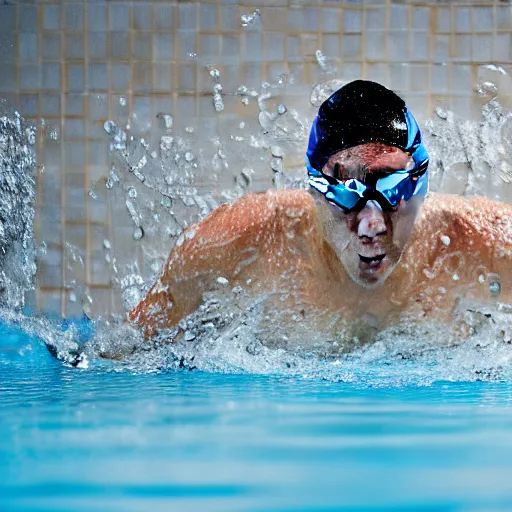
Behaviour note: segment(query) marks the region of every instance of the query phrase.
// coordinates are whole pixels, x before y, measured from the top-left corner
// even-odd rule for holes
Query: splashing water
[[[251,25],[255,25],[260,18],[261,14],[259,9],[255,9],[252,14],[242,14],[240,20],[241,18],[241,26],[245,28]]]
[[[125,246],[105,239],[106,262],[112,271],[114,287],[126,310],[137,304],[160,271],[170,249],[187,227],[203,218],[221,203],[234,201],[248,191],[287,186],[305,186],[303,156],[311,119],[320,103],[346,82],[334,77],[313,86],[308,103],[294,104],[292,95],[286,95],[292,77],[279,77],[275,83],[263,83],[260,91],[243,85],[233,92],[224,91],[216,67],[206,69],[213,84],[213,112],[221,112],[232,99],[256,109],[254,122],[232,123],[231,132],[205,140],[198,140],[197,130],[190,126],[180,132],[171,113],[159,113],[150,133],[133,115],[127,121],[108,120],[103,127],[110,142],[112,165],[104,180],[97,182],[91,190],[93,200],[113,205],[112,217],[128,219],[131,234]],[[170,331],[149,342],[123,321],[122,311],[117,311],[117,317],[95,321],[95,333],[87,342],[73,325],[63,333],[60,323],[40,318],[26,318],[8,308],[0,314],[3,319],[43,338],[50,350],[67,364],[88,367],[108,358],[114,370],[151,371],[158,369],[193,368],[209,371],[281,374],[338,381],[363,382],[376,385],[429,384],[436,380],[494,380],[511,378],[512,310],[505,304],[492,311],[474,312],[471,333],[465,340],[439,339],[438,326],[415,327],[401,326],[381,332],[374,343],[343,354],[329,352],[323,340],[301,352],[261,342],[257,326],[261,320],[261,303],[244,297],[244,290],[231,290],[228,283],[219,283],[226,293],[206,295],[199,309]],[[432,189],[469,195],[479,193],[504,201],[512,201],[512,174],[507,155],[512,151],[512,115],[500,102],[500,93],[507,90],[509,76],[500,69],[483,68],[476,90],[482,99],[482,117],[477,121],[461,120],[452,111],[439,107],[425,125],[432,165]],[[28,248],[31,242],[33,182],[29,177],[34,163],[30,134],[16,118],[3,121],[2,129],[11,135],[18,159],[2,160],[2,169],[15,170],[16,197],[23,198],[21,207],[1,188],[7,199],[0,206],[9,204],[24,215],[10,218],[13,224],[25,226],[27,235],[18,242],[19,232],[1,223],[0,238],[10,250],[19,243]],[[316,54],[324,75],[331,69],[322,51]],[[143,267],[133,258],[133,247],[139,248],[146,263]],[[200,185],[206,174],[213,186],[205,191]],[[29,287],[27,281],[10,287],[21,292]],[[80,302],[80,286],[73,286],[74,299]],[[35,274],[33,265],[24,277]],[[500,286],[498,280],[489,286]]]
[[[35,140],[35,126],[29,126],[16,111],[10,116],[5,115],[0,118],[0,306],[17,309],[23,307],[26,293],[33,288],[33,279],[36,271],[33,238],[34,198]]]

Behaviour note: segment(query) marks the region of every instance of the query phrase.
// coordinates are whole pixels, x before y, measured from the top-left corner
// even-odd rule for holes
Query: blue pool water
[[[234,375],[187,371],[135,373],[111,364],[84,369],[68,367],[52,358],[40,341],[6,328],[0,328],[0,509],[4,511],[146,510],[207,511],[321,511],[328,510],[477,511],[512,510],[512,387],[509,383],[439,382],[429,386],[376,386],[363,382],[349,383],[281,376]]]

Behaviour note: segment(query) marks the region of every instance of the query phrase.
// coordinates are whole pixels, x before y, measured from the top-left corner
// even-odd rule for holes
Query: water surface
[[[350,383],[282,376],[220,374],[186,370],[145,373],[130,372],[110,363],[87,369],[70,368],[53,359],[39,341],[5,328],[0,331],[0,506],[1,510],[191,510],[212,511],[433,510],[512,510],[512,386],[505,382],[436,382],[429,386],[383,386],[364,380]]]

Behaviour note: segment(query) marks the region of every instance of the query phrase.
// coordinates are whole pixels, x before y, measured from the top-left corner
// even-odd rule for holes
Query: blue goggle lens
[[[374,188],[354,179],[343,182],[319,172],[316,176],[310,176],[310,185],[325,196],[328,201],[348,212],[353,210],[362,208],[368,200],[376,200],[382,207],[387,209],[397,207],[402,199],[408,201],[423,185],[427,177],[426,169],[420,173],[412,171],[398,171],[385,177],[378,179]]]

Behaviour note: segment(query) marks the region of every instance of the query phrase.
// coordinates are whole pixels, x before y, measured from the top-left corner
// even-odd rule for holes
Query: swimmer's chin
[[[385,258],[379,268],[370,268],[372,269],[358,267],[354,269],[346,268],[349,277],[357,284],[363,288],[370,290],[373,290],[381,287],[396,267],[397,264],[391,262]]]

